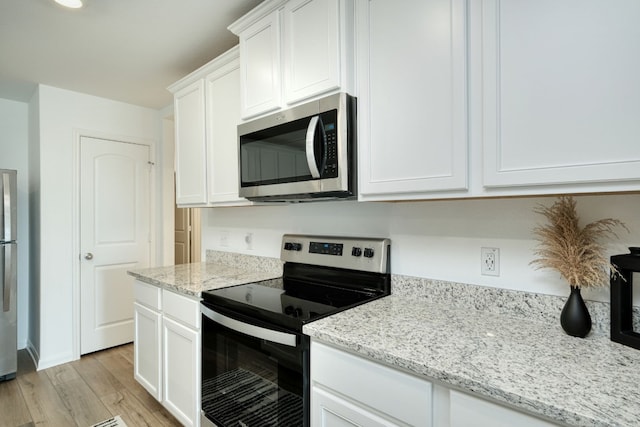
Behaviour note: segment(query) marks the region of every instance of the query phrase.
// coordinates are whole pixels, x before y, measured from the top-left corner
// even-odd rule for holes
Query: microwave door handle
[[[308,166],[312,177],[315,178],[320,178],[320,173],[317,167],[314,150],[314,141],[315,131],[319,121],[319,116],[315,116],[311,118],[308,126],[306,136],[306,157]]]
[[[236,320],[216,312],[201,304],[201,311],[204,316],[217,323],[237,332],[260,339],[293,347],[297,346],[297,337],[296,335],[264,328]]]

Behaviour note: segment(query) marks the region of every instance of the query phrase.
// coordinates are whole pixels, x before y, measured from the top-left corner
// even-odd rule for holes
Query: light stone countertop
[[[282,276],[282,263],[277,259],[250,256],[241,254],[219,253],[211,251],[207,253],[207,262],[202,262],[144,269],[132,270],[128,274],[141,281],[186,295],[200,297],[202,291],[222,288],[278,278]]]
[[[388,365],[493,399],[538,415],[571,425],[586,426],[640,426],[640,351],[613,342],[605,335],[593,334],[584,339],[570,337],[557,325],[507,315],[434,303],[424,299],[395,294],[305,325],[303,331],[311,337],[343,348]]]

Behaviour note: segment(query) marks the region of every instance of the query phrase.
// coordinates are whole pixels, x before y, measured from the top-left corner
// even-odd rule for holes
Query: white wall
[[[169,266],[175,264],[175,247],[174,243],[175,237],[175,175],[174,171],[175,167],[175,142],[174,131],[175,127],[173,109],[173,105],[161,110],[163,139],[162,146],[162,162],[161,177],[163,193],[163,214],[162,233],[164,242],[163,251],[163,258],[159,261],[159,265]]]
[[[13,101],[0,98],[0,169],[17,169],[18,209],[18,290],[17,327],[18,331],[17,340],[19,349],[25,348],[27,344],[28,326],[29,271],[29,219],[28,200],[29,196],[28,179],[28,104],[21,102]]]
[[[458,282],[563,296],[568,294],[568,286],[555,271],[535,270],[529,265],[536,243],[531,230],[544,219],[532,211],[537,204],[551,205],[555,198],[512,198],[508,199],[465,200],[395,203],[325,202],[293,205],[232,208],[212,208],[203,210],[203,253],[208,249],[237,252],[274,257],[280,257],[280,240],[283,233],[295,233],[390,237],[392,241],[392,273]],[[621,230],[619,240],[610,242],[609,255],[628,253],[627,246],[640,246],[640,194],[627,195],[577,196],[578,212],[584,223],[607,217],[621,219],[632,232]],[[480,247],[496,247],[500,249],[500,277],[484,276],[480,274]],[[609,288],[583,291],[585,297],[592,300],[609,301]],[[245,232],[253,232],[253,250],[247,250],[244,241]],[[228,246],[221,246],[221,233],[228,233]]]
[[[77,225],[73,223],[74,209],[74,179],[75,167],[74,150],[77,132],[87,131],[96,134],[126,139],[147,140],[157,146],[161,138],[162,127],[159,111],[42,85],[38,87],[39,105],[39,189],[33,189],[39,192],[40,261],[39,266],[39,337],[34,338],[34,352],[39,357],[38,369],[73,360],[77,345],[74,341],[73,295],[74,261],[79,255],[73,251],[73,238]],[[156,208],[156,235],[160,234],[162,219]],[[156,260],[162,257],[162,243],[156,241]],[[156,157],[156,166],[161,164],[161,158]],[[159,187],[157,194],[162,194]],[[156,148],[156,156],[160,150]]]
[[[40,149],[39,141],[40,127],[39,115],[40,111],[39,92],[35,91],[29,103],[29,147],[28,151],[29,171],[29,277],[29,310],[28,317],[29,329],[27,341],[27,347],[35,360],[39,360],[37,351],[40,347],[40,293],[39,289],[40,281],[40,261],[41,257],[40,244]]]

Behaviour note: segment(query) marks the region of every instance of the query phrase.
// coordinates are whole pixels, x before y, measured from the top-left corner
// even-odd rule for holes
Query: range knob
[[[365,248],[364,251],[364,257],[368,258],[372,258],[374,255],[374,249],[372,248]]]
[[[353,247],[351,252],[352,256],[359,257],[362,255],[362,249],[359,247]]]
[[[289,251],[293,250],[294,251],[300,251],[302,248],[302,244],[298,243],[286,242],[284,245],[284,249]]]
[[[302,309],[298,307],[294,307],[291,305],[284,307],[284,310],[285,314],[291,316],[295,318],[299,318],[303,315],[303,311]]]

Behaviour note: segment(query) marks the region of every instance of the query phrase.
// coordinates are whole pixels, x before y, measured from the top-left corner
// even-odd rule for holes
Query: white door
[[[80,147],[80,230],[81,266],[80,270],[81,318],[81,355],[133,341],[133,277],[127,275],[127,270],[148,267],[150,259],[150,171],[149,146],[86,137],[82,137]]]

